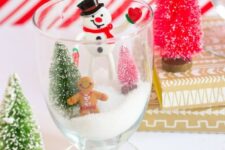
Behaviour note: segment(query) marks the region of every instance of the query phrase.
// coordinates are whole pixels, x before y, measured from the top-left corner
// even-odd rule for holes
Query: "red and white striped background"
[[[0,26],[5,25],[22,25],[28,23],[31,19],[34,13],[37,9],[38,7],[51,0],[0,0]],[[62,22],[58,23],[59,19],[60,19],[59,16],[52,19],[49,23],[49,28],[56,26],[63,28],[67,27],[73,24],[79,17],[80,12],[78,10],[76,4],[81,0],[68,0],[68,2],[64,7],[63,11],[65,14],[64,22]],[[123,3],[117,0],[108,0],[106,6],[111,8],[113,11],[112,16],[113,20],[115,20],[119,17],[122,12],[128,8],[131,2],[132,1],[128,0]],[[42,16],[43,20],[39,22],[41,24],[48,16],[54,8],[50,7],[48,7],[44,10],[43,11]],[[151,4],[151,0],[145,0],[150,4]]]
[[[7,25],[23,25],[29,22],[30,22],[31,19],[35,11],[42,5],[51,0],[0,0],[0,26]],[[68,0],[68,2],[64,7],[63,11],[65,14],[64,18],[65,17],[66,17],[63,22],[59,22],[60,19],[59,16],[54,18],[49,22],[48,27],[49,28],[54,27],[52,26],[57,26],[60,28],[64,28],[69,26],[73,24],[79,17],[80,12],[78,10],[76,6],[76,5],[80,0]],[[106,6],[108,7],[112,7],[112,10],[114,10],[112,14],[113,20],[116,20],[125,9],[130,5],[131,1],[129,0],[124,1],[124,3],[120,3],[122,2],[118,0],[108,0]],[[48,7],[43,11],[42,16],[43,20],[38,23],[41,25],[46,17],[47,19],[49,12],[50,14],[53,8],[52,7]],[[213,5],[209,2],[210,3],[206,3],[202,9],[202,13],[203,13],[207,12],[209,8]],[[147,3],[152,4],[153,0],[146,0]]]

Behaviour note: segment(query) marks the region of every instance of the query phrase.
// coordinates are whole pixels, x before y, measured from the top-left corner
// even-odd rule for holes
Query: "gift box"
[[[225,53],[225,22],[217,17],[211,17],[209,18],[204,18],[202,23],[204,34],[204,51],[193,58],[192,62],[193,64],[192,69],[185,72],[179,73],[172,73],[162,70],[161,59],[158,55],[156,55],[154,65],[154,83],[159,102],[161,108],[168,109],[175,108],[186,109],[204,107],[220,106],[225,104],[225,57],[220,56]]]
[[[205,51],[199,55],[194,58],[193,63],[193,70],[185,73],[178,73],[174,75],[171,73],[163,72],[160,68],[160,64],[158,63],[155,71],[160,70],[160,76],[166,84],[171,84],[174,80],[175,75],[180,83],[173,84],[182,86],[180,82],[186,83],[190,82],[191,85],[188,85],[186,89],[196,90],[196,93],[191,96],[188,96],[192,98],[193,102],[189,102],[189,106],[181,106],[184,108],[190,108],[192,109],[179,109],[181,108],[168,109],[168,107],[162,109],[161,101],[159,99],[155,90],[155,89],[159,90],[161,89],[154,88],[151,95],[149,106],[141,125],[139,131],[145,131],[188,132],[196,132],[219,133],[225,133],[225,107],[223,101],[224,101],[225,91],[224,89],[225,83],[225,23],[222,19],[215,16],[204,18],[202,24],[204,31],[204,47]],[[208,100],[212,100],[214,97],[214,103],[203,98],[207,96],[203,94],[203,90],[207,90],[209,96]],[[179,100],[186,97],[172,97],[171,101],[175,99]],[[197,99],[203,104],[201,105],[194,105]],[[159,80],[154,80],[156,85],[157,84],[161,85]],[[160,61],[158,57],[155,61],[156,62]],[[209,107],[213,105],[219,105],[214,107]],[[197,85],[199,85],[199,89],[197,89]],[[200,108],[192,108],[198,106]],[[181,88],[177,90],[183,90]],[[202,106],[208,106],[203,108]],[[192,85],[194,85],[192,89]]]
[[[142,131],[150,131],[171,132],[197,132],[218,133],[225,133],[225,107],[218,107],[201,109],[189,110],[180,110],[176,109],[170,110],[160,109],[160,105],[157,97],[155,91],[153,91],[151,95],[151,99],[150,102],[149,107],[142,122],[139,130]]]

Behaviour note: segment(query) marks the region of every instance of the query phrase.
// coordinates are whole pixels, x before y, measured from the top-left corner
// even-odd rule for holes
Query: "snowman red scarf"
[[[114,25],[110,24],[108,25],[104,28],[98,29],[96,30],[85,27],[83,27],[83,30],[86,32],[97,34],[100,33],[104,33],[106,35],[107,39],[115,37],[110,33],[110,30],[114,27],[112,26]]]

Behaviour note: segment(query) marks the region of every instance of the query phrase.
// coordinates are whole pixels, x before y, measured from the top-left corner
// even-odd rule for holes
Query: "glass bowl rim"
[[[143,0],[133,0],[133,2],[136,2],[141,4],[145,7],[150,11],[150,18],[142,25],[140,27],[137,31],[124,35],[103,40],[99,41],[88,41],[78,40],[66,38],[58,38],[51,34],[47,32],[42,30],[37,24],[37,20],[35,18],[38,12],[43,8],[52,4],[56,4],[64,1],[66,0],[57,0],[55,1],[50,1],[44,4],[39,8],[37,9],[32,17],[32,21],[35,28],[38,32],[47,37],[53,39],[61,41],[74,42],[72,43],[83,44],[102,44],[107,43],[105,44],[112,43],[113,43],[117,41],[123,41],[130,38],[134,37],[140,32],[144,30],[147,26],[151,25],[152,21],[154,17],[153,9],[152,8],[148,3]]]

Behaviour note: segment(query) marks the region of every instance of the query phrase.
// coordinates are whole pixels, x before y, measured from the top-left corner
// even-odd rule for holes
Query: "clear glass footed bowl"
[[[225,19],[225,0],[212,0],[212,1],[216,8],[217,13],[224,19]]]
[[[218,15],[220,15],[222,19],[225,19],[225,0],[212,0],[213,6],[214,6],[216,11]],[[225,50],[224,50],[220,48],[215,48],[215,46],[212,48],[207,48],[204,50],[208,51],[213,54],[219,57],[225,58]],[[224,32],[224,28],[220,25],[220,27],[223,29],[217,29],[217,25],[216,27],[217,24],[213,24],[212,28],[214,28],[218,31],[221,31],[217,33],[221,33],[218,35],[216,35],[211,38],[217,38],[221,40],[225,39],[224,38],[224,35],[223,37],[225,30]],[[218,43],[218,39],[216,42],[214,39],[213,43],[221,44],[220,45],[221,47],[223,45],[221,45],[222,43]],[[224,23],[223,24],[224,26]]]
[[[153,61],[152,38],[151,24],[152,24],[153,13],[151,8],[148,4],[140,0],[122,1],[105,0],[104,4],[97,1],[91,1],[87,4],[83,3],[79,3],[79,8],[76,0],[59,0],[57,1],[51,1],[43,5],[35,14],[33,18],[34,25],[37,30],[37,61],[39,68],[40,80],[47,105],[53,119],[60,130],[73,142],[77,149],[116,149],[125,143],[132,134],[138,127],[142,119],[147,106],[150,94],[152,82],[152,65]],[[93,7],[91,2],[94,2]]]

